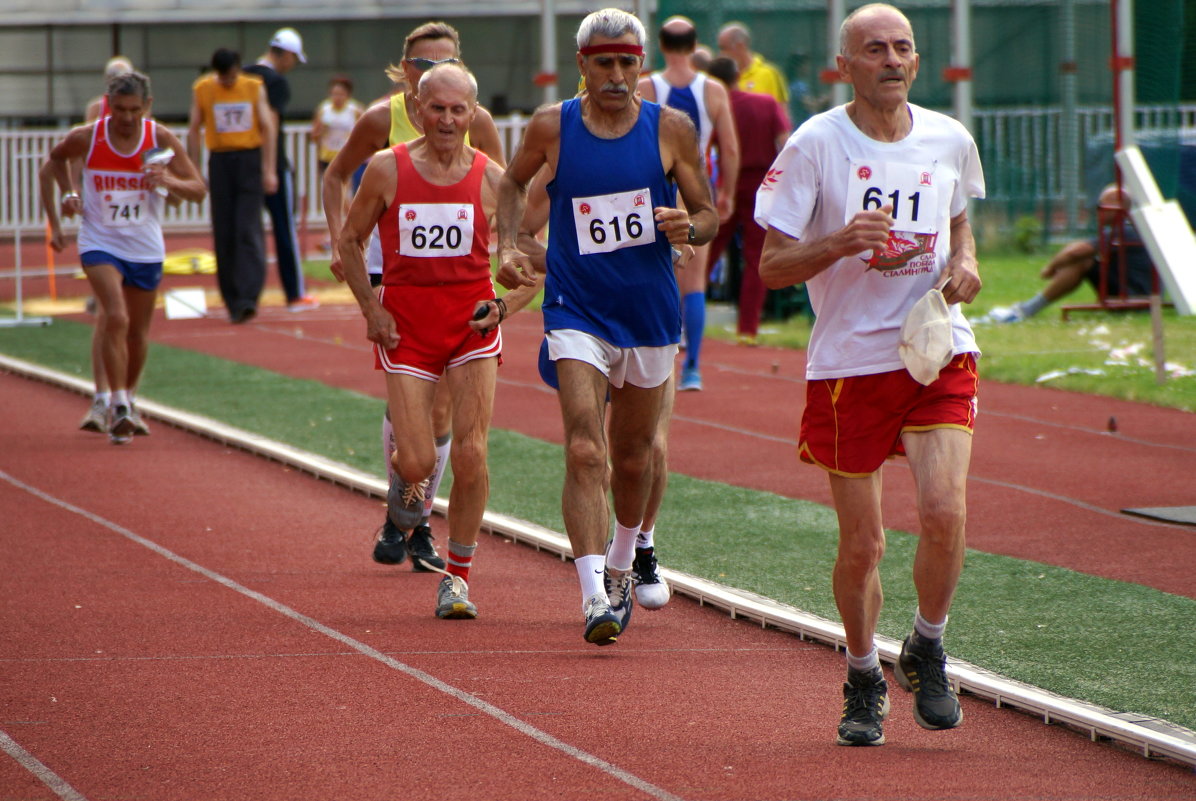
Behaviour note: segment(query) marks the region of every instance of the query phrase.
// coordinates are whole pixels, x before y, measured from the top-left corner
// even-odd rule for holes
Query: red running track
[[[600,650],[583,643],[574,570],[553,557],[485,535],[471,586],[483,615],[473,623],[433,618],[434,577],[368,562],[369,532],[380,516],[379,502],[162,425],[124,449],[73,428],[82,404],[76,395],[0,372],[0,415],[11,423],[0,434],[0,550],[3,554],[0,728],[0,799],[177,799],[612,799],[1189,799],[1196,791],[1191,769],[1142,757],[965,696],[965,726],[952,732],[923,732],[911,719],[908,696],[896,689],[884,748],[851,750],[833,745],[842,656],[677,598],[660,613],[640,613],[617,646]]]
[[[1025,558],[1196,598],[1196,532],[1191,527],[1160,523],[1120,513],[1121,508],[1196,505],[1196,415],[1175,410],[1064,391],[984,382],[981,359],[982,384],[969,487],[969,546],[978,550]],[[707,338],[703,350],[705,392],[678,394],[670,438],[670,467],[674,472],[831,504],[828,484],[821,470],[797,462],[796,437],[804,396],[804,356],[800,352],[771,348],[744,348]],[[383,380],[372,369],[373,359],[356,306],[328,306],[298,315],[267,307],[252,325],[234,327],[220,319],[156,322],[152,334],[159,341],[384,398]],[[504,323],[504,363],[500,370],[493,425],[559,443],[562,425],[555,397],[539,380],[534,358],[541,334],[541,317],[523,312]],[[884,516],[887,526],[915,533],[919,528],[912,506],[912,479],[903,460],[893,460],[886,471]],[[1118,433],[1107,433],[1109,417],[1118,419]]]

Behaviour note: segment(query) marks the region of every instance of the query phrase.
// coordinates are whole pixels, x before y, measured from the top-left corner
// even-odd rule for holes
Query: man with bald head
[[[808,346],[806,399],[799,440],[799,456],[827,471],[839,525],[839,551],[833,574],[833,593],[845,628],[848,666],[838,744],[853,746],[881,745],[890,700],[873,640],[883,598],[878,566],[884,551],[881,468],[888,457],[906,455],[915,486],[920,529],[912,576],[918,602],[912,633],[904,641],[895,671],[897,683],[914,693],[914,718],[924,729],[950,729],[962,723],[962,710],[947,678],[942,636],[964,562],[967,477],[976,407],[978,346],[959,304],[971,302],[982,288],[967,210],[969,197],[984,197],[984,181],[976,146],[967,130],[953,119],[909,103],[908,94],[920,66],[910,21],[892,5],[873,3],[854,11],[842,22],[838,73],[854,90],[853,101],[810,118],[790,138],[757,192],[756,220],[766,232],[759,273],[770,289],[806,282],[817,321]],[[926,362],[913,361],[903,328],[922,297],[944,310],[926,319],[942,330],[945,348]]]
[[[339,254],[347,281],[367,322],[367,336],[375,345],[375,366],[386,374],[389,413],[396,433],[392,462],[399,481],[392,485],[391,504],[418,516],[438,457],[431,411],[438,384],[445,381],[450,396],[453,437],[450,454],[454,477],[448,519],[449,541],[446,571],[425,563],[424,568],[446,573],[439,585],[435,613],[439,618],[475,618],[478,610],[469,598],[467,582],[488,493],[487,441],[501,340],[497,324],[505,314],[505,303],[495,299],[490,269],[489,246],[501,168],[484,153],[464,144],[477,112],[477,85],[473,75],[458,63],[445,63],[426,70],[419,82],[419,122],[424,135],[379,152],[370,160],[339,237]],[[375,296],[365,267],[364,250],[376,225],[381,239],[384,262],[381,286]],[[485,319],[472,322],[476,311]]]
[[[740,22],[732,22],[725,25],[720,29],[717,42],[721,55],[735,61],[739,71],[739,88],[747,92],[767,94],[774,97],[784,108],[788,103],[788,95],[787,82],[780,70],[751,49],[751,36],[747,26]]]

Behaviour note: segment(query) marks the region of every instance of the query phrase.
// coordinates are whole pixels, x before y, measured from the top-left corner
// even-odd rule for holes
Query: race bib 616
[[[425,258],[449,256],[466,256],[472,251],[474,235],[474,207],[472,203],[414,203],[401,205],[398,211],[400,254],[408,257]]]
[[[654,243],[656,232],[651,203],[651,195],[648,188],[626,192],[572,199],[575,228],[580,254],[585,255],[612,252],[619,249]]]

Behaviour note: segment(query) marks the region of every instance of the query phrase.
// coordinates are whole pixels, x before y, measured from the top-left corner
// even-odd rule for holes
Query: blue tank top
[[[681,326],[680,302],[672,265],[671,247],[665,235],[655,229],[654,207],[675,207],[675,188],[662,169],[659,144],[660,105],[643,100],[637,122],[628,133],[617,139],[602,139],[589,132],[582,119],[580,99],[571,99],[562,103],[559,159],[555,177],[547,187],[550,199],[550,229],[543,310],[545,330],[572,329],[588,332],[618,347],[665,346],[679,342]]]

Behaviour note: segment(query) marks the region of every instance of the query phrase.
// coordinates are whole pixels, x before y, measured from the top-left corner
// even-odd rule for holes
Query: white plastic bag
[[[952,326],[949,309],[940,288],[932,288],[911,309],[902,325],[899,354],[907,370],[915,380],[924,385],[928,385],[938,378],[940,370],[950,362],[953,354],[953,341]]]

